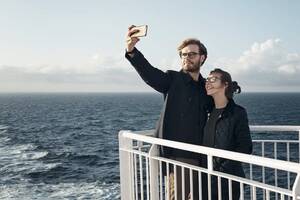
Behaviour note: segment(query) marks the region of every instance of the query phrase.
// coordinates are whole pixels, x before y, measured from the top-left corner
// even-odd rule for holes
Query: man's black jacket
[[[152,66],[136,48],[133,51],[133,57],[131,57],[126,53],[125,57],[129,60],[144,81],[153,88],[164,95],[165,101],[161,113],[161,115],[156,128],[156,136],[160,138],[187,143],[199,145],[201,144],[203,134],[203,130],[206,120],[207,115],[206,114],[207,106],[212,103],[211,98],[207,96],[205,88],[205,81],[199,73],[199,82],[194,81],[188,73],[173,71],[164,72]],[[168,157],[172,156],[175,157],[190,158],[199,159],[199,155],[184,151],[167,148],[162,148],[161,151],[162,155]]]

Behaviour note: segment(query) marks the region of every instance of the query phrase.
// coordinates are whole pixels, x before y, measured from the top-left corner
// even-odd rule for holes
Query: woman
[[[214,106],[208,109],[208,118],[204,129],[203,144],[205,146],[249,154],[252,152],[252,143],[249,128],[246,109],[234,103],[233,97],[234,93],[240,93],[241,89],[234,80],[233,82],[229,73],[220,69],[216,69],[211,72],[207,79],[205,87],[208,95],[212,96],[214,102]],[[245,177],[244,171],[240,162],[233,161],[215,157],[214,156],[213,163],[214,170],[242,177]],[[232,199],[239,199],[240,193],[240,185],[236,182],[232,182]],[[212,200],[218,199],[218,186],[216,177],[212,177]],[[222,185],[222,200],[229,198],[228,193],[228,180],[222,179],[221,183]],[[207,181],[205,177],[203,183],[204,188],[203,199],[207,199]],[[207,165],[206,156],[201,163],[205,168]]]

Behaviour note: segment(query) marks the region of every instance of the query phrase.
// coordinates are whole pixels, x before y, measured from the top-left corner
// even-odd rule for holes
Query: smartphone
[[[145,37],[147,35],[147,31],[148,27],[147,25],[140,25],[142,26],[137,26],[132,28],[131,30],[137,30],[139,31],[131,35],[131,37]]]

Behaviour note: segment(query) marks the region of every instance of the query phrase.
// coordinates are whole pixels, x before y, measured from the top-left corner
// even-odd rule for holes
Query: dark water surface
[[[98,94],[0,94],[0,199],[119,199],[118,136],[118,131],[124,129],[133,130],[154,129],[163,102],[161,94]],[[238,95],[235,101],[247,108],[250,124],[254,125],[300,125],[300,93],[247,93]]]

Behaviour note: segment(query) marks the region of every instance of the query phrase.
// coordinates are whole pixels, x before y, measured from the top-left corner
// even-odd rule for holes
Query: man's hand
[[[128,28],[128,31],[126,37],[126,51],[129,52],[133,51],[134,48],[136,44],[139,40],[139,38],[137,37],[131,37],[131,35],[139,31],[137,30],[132,30],[132,28],[136,26],[132,25]]]

